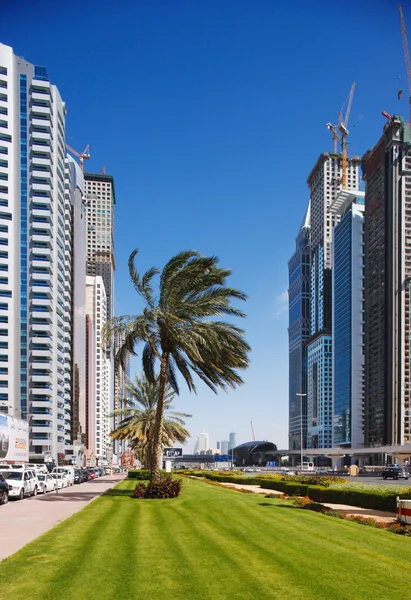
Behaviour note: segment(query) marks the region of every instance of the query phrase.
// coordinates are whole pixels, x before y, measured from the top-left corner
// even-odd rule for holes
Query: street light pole
[[[300,397],[300,465],[301,471],[303,468],[303,406],[302,401],[303,403],[303,397],[305,397],[308,395],[305,393],[296,393],[296,396]]]

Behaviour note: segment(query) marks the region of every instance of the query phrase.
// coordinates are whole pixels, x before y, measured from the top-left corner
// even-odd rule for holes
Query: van
[[[66,466],[62,467],[54,467],[52,471],[52,473],[62,473],[66,475],[67,477],[69,486],[75,485],[74,484],[74,467],[70,466]]]

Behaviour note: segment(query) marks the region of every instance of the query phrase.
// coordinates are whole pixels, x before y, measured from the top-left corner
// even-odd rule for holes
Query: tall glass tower
[[[288,264],[289,274],[289,327],[288,331],[289,337],[289,449],[301,448],[301,429],[303,430],[303,442],[302,447],[305,447],[306,433],[306,403],[305,396],[297,396],[297,394],[306,394],[306,355],[304,342],[309,338],[309,282],[310,264],[309,241],[310,217],[310,207],[308,207],[307,212],[296,239],[296,249]]]
[[[363,300],[364,236],[364,192],[348,192],[342,191],[330,209],[342,218],[333,233],[332,265],[333,283],[333,344],[332,361],[333,383],[333,446],[350,447],[363,447],[364,361],[363,326],[364,314]]]

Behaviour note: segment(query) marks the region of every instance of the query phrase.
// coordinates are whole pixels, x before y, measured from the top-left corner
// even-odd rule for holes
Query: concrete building
[[[333,213],[331,207],[341,190],[342,170],[342,159],[340,154],[324,153],[318,159],[307,180],[310,191],[310,338],[305,342],[307,357],[307,448],[330,447],[332,440],[332,362],[331,358],[332,346],[332,284],[331,265],[332,261],[331,246],[333,229],[340,219],[340,215]],[[360,158],[355,157],[347,159],[347,190],[357,190],[359,185],[359,172]]]
[[[130,393],[127,388],[126,385],[130,378],[130,355],[128,355],[124,369],[119,366],[114,378],[114,410],[125,408],[125,400],[130,400]],[[119,459],[128,446],[128,441],[113,440],[114,444],[113,449],[114,449],[114,453]],[[114,339],[114,357],[119,348],[123,343],[125,337],[121,334],[117,334]],[[115,428],[120,424],[122,417],[116,415],[110,424],[110,429]]]
[[[104,282],[107,300],[107,319],[111,319],[113,315],[114,281],[115,262],[114,257],[114,207],[116,202],[113,177],[107,174],[85,173],[86,201],[87,245],[87,276],[101,276]]]
[[[195,442],[194,454],[204,454],[208,451],[210,447],[209,440],[209,435],[205,432],[204,431],[198,435],[196,443]]]
[[[97,459],[111,461],[112,455],[112,444],[109,434],[111,429],[108,415],[113,411],[110,405],[111,377],[111,362],[106,352],[102,348],[102,330],[107,320],[107,301],[103,279],[99,276],[94,277],[86,276],[86,311],[89,318],[88,336],[94,335],[94,340],[89,340],[89,350],[95,349],[95,382],[94,386],[95,392],[94,398],[90,396],[88,410],[89,420],[95,419],[95,423],[89,422],[88,450],[94,450]],[[93,372],[89,373],[89,377],[93,379]],[[90,362],[92,363],[92,356]]]
[[[30,419],[30,457],[42,458],[45,453],[66,455],[71,449],[71,377],[71,348],[72,324],[71,320],[72,250],[72,207],[65,193],[65,105],[56,86],[52,85],[45,68],[33,65],[15,55],[10,47],[0,44],[0,327],[0,396],[1,410]]]
[[[72,287],[71,291],[72,309],[72,363],[73,367],[72,378],[72,443],[77,447],[83,446],[86,432],[86,364],[85,360],[86,352],[86,229],[84,201],[84,176],[80,167],[72,157],[67,156],[65,161],[66,171],[65,195],[71,206],[72,246]]]
[[[226,455],[228,454],[229,446],[229,441],[227,440],[225,440],[220,442],[221,446],[221,455]]]
[[[364,431],[366,446],[403,444],[410,442],[411,428],[410,381],[410,349],[411,301],[410,297],[411,267],[411,146],[410,125],[399,116],[395,116],[385,125],[382,137],[371,151],[367,152],[363,158],[363,176],[366,183],[365,208],[365,284],[364,288],[365,306],[365,413]]]
[[[334,227],[332,250],[332,293],[333,301],[332,324],[333,339],[332,356],[333,391],[332,398],[333,424],[332,446],[359,448],[364,445],[363,417],[364,403],[364,342],[363,338],[364,304],[363,296],[364,260],[364,192],[352,192],[342,191],[337,197],[331,208],[331,212],[339,216],[341,221]]]
[[[301,443],[306,446],[307,415],[306,402],[306,396],[300,396],[296,394],[306,394],[306,350],[305,343],[309,336],[310,264],[309,230],[310,224],[310,206],[308,206],[307,212],[296,239],[296,249],[288,264],[289,276],[289,286],[288,290],[289,304],[289,326],[288,331],[289,343],[289,449],[301,448]],[[301,428],[303,432],[301,441]]]

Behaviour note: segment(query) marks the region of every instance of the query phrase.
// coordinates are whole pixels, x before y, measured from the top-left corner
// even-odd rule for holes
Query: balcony
[[[50,406],[52,403],[52,401],[48,399],[50,398],[51,390],[50,388],[37,388],[37,386],[33,392],[33,396],[38,396],[36,397],[44,396],[46,397],[45,401],[32,399],[32,402],[36,404],[36,406]]]
[[[31,311],[35,311],[37,306],[43,306],[52,309],[53,305],[50,299],[40,298],[33,298],[32,296],[31,301]]]
[[[34,335],[35,333],[36,332],[45,332],[51,334],[53,328],[51,323],[47,322],[48,323],[32,323],[31,326],[31,331]]]
[[[52,114],[51,110],[49,106],[39,106],[32,102],[30,107],[32,115],[33,117],[37,112],[37,114],[44,115],[48,115]],[[34,90],[32,96],[33,100],[39,100],[43,102],[47,101],[47,96],[44,95],[46,94],[39,94]],[[34,98],[34,94],[38,94],[40,98]]]
[[[32,241],[34,242],[49,243],[51,244],[53,240],[53,236],[50,230],[48,232],[47,230],[43,231],[34,231],[34,228],[32,228]]]

